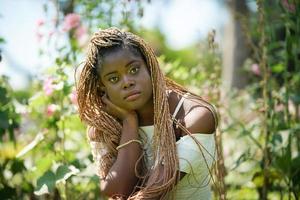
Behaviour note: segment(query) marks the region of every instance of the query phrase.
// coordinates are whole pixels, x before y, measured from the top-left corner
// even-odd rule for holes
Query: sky
[[[0,64],[0,74],[8,75],[13,88],[20,89],[25,88],[27,83],[28,75],[35,75],[41,72],[42,61],[38,54],[38,50],[39,44],[36,36],[37,20],[45,17],[43,9],[43,5],[46,0],[0,0],[0,36],[6,40],[6,43],[0,46],[3,58]],[[166,34],[168,43],[172,48],[177,49],[183,48],[205,37],[210,30],[215,29],[221,33],[224,26],[228,21],[228,13],[225,7],[220,5],[216,0],[169,0],[165,1],[153,0],[144,7],[144,16],[140,22],[143,26],[148,28],[155,27],[159,27],[164,34]]]
[[[218,29],[222,30],[223,25],[228,21],[228,13],[225,7],[220,5],[217,0],[173,0],[166,4],[161,1],[152,1],[153,3],[147,8],[146,12],[145,17],[141,22],[145,25],[154,26],[157,24],[164,33],[168,36],[167,41],[172,48],[178,49],[182,48],[198,40],[207,36],[207,33],[213,29]],[[156,13],[155,15],[152,13]]]

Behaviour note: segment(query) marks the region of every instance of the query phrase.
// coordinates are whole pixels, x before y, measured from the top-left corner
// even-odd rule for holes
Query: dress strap
[[[172,119],[175,119],[176,116],[183,103],[184,99],[190,94],[188,92],[184,94],[181,98],[175,109],[175,110],[172,116]]]

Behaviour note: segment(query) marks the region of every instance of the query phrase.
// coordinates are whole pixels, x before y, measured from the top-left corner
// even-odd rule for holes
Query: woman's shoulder
[[[182,107],[183,120],[186,128],[192,133],[203,133],[210,134],[215,132],[216,126],[216,121],[214,112],[211,104],[197,96],[191,95],[192,94],[185,96]]]
[[[211,104],[197,96],[188,93],[184,96],[174,91],[169,91],[168,95],[170,110],[171,115],[173,115],[178,105],[180,107],[175,117],[177,119],[192,133],[204,133],[209,134],[214,133],[217,123],[216,114],[214,113],[214,109]],[[179,103],[182,98],[184,98],[181,106]]]

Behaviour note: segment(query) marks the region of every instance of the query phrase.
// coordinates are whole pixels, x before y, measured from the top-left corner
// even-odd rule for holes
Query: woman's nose
[[[123,88],[126,89],[131,87],[135,85],[135,81],[132,79],[126,76],[123,78]]]

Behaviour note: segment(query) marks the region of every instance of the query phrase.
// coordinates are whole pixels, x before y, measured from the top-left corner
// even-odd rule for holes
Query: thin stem
[[[289,90],[288,77],[289,71],[288,73],[289,57],[289,49],[288,42],[290,37],[290,31],[288,27],[286,26],[285,25],[286,39],[285,38],[286,42],[285,48],[286,47],[285,51],[286,53],[285,58],[286,66],[284,72],[284,77],[285,95],[285,114],[285,119],[287,123],[288,127],[290,127],[290,122],[289,105]]]
[[[220,65],[217,53],[217,46],[215,43],[215,35],[216,33],[214,29],[208,36],[208,44],[211,55],[214,57],[214,61],[212,64],[213,73],[216,74],[212,86],[214,88],[218,88],[216,92],[212,94],[213,97],[215,101],[214,102],[219,109],[221,105],[220,101],[221,103],[220,78],[221,75],[220,70]],[[226,200],[226,186],[225,182],[226,170],[224,162],[223,153],[222,139],[222,135],[219,127],[216,130],[216,147],[218,156],[217,163],[217,169],[216,173],[220,182],[217,187],[220,187],[219,194],[220,192],[219,196],[220,200]],[[220,115],[219,117],[219,121],[221,121]]]
[[[264,1],[262,0],[258,0],[257,3],[258,7],[259,19],[259,28],[261,33],[261,37],[259,45],[262,52],[262,56],[260,61],[260,65],[262,69],[263,73],[262,87],[263,91],[263,111],[264,115],[263,124],[263,133],[265,136],[265,141],[263,155],[263,177],[264,177],[263,181],[262,196],[262,200],[267,200],[268,192],[268,186],[269,182],[268,175],[268,167],[270,163],[269,158],[270,157],[269,152],[268,146],[270,134],[270,131],[268,126],[269,110],[268,112],[269,107],[268,105],[269,101],[268,94],[268,78],[269,78],[267,66],[267,51],[266,47],[265,26],[265,22]]]

